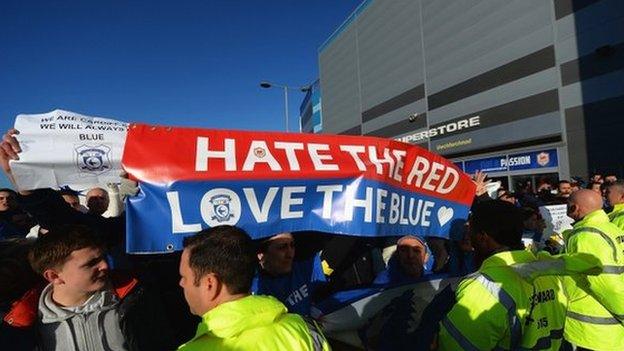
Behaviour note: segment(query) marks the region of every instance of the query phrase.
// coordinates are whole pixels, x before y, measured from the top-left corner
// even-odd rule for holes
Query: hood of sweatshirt
[[[94,311],[103,311],[115,308],[119,301],[113,290],[109,289],[102,290],[95,293],[86,301],[82,305],[73,307],[64,307],[60,306],[52,300],[52,285],[50,284],[43,290],[39,300],[39,311],[42,316],[42,323],[54,323],[69,319],[77,315],[90,313]]]

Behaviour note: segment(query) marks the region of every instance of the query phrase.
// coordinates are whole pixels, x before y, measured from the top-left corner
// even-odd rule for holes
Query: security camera
[[[415,122],[418,116],[418,113],[414,113],[410,115],[409,114],[408,120],[410,123]]]

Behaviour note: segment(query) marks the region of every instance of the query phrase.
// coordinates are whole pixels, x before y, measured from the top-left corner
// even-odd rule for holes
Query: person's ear
[[[60,278],[59,273],[57,270],[53,269],[47,269],[43,272],[43,276],[48,282],[56,285],[64,283],[64,281]]]
[[[223,285],[219,278],[213,273],[208,273],[201,278],[200,282],[200,286],[204,286],[207,296],[209,300],[214,300],[220,295]]]
[[[265,269],[265,263],[266,265],[265,257],[266,257],[265,253],[261,252],[258,252],[257,255],[258,260],[257,263],[262,269]]]

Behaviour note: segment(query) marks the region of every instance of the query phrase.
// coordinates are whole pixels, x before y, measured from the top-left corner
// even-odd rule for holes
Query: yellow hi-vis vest
[[[563,290],[562,281],[555,276],[543,276],[535,278],[532,282],[523,278],[515,271],[514,266],[537,262],[537,258],[529,251],[503,251],[486,259],[477,273],[468,276],[459,284],[456,294],[457,302],[441,323],[438,342],[440,350],[489,350],[493,349],[514,350],[558,350],[562,340],[566,309],[566,297]]]
[[[315,321],[303,318],[299,315],[287,313],[286,307],[274,297],[257,295],[251,295],[240,299],[224,303],[204,314],[193,339],[179,347],[178,351],[228,350],[237,351],[330,351],[331,349],[321,330]]]
[[[573,225],[573,229],[566,233],[566,252],[571,253],[589,253],[599,259],[603,266],[603,273],[596,276],[580,276],[565,278],[565,288],[570,301],[564,331],[565,339],[580,347],[599,350],[624,350],[624,294],[624,232],[609,222],[609,218],[604,211],[599,210],[589,214]]]
[[[619,229],[624,231],[624,203],[620,204],[618,204],[614,205],[613,211],[608,214],[610,221],[619,228]]]

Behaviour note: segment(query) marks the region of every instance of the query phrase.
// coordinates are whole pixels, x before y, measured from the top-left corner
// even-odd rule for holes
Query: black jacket
[[[120,216],[107,218],[97,215],[90,214],[77,211],[67,204],[58,192],[48,188],[35,190],[29,195],[18,197],[18,201],[22,208],[30,214],[41,227],[50,230],[66,224],[76,224],[88,226],[98,233],[107,244],[111,247],[122,245],[125,241],[125,213]]]

